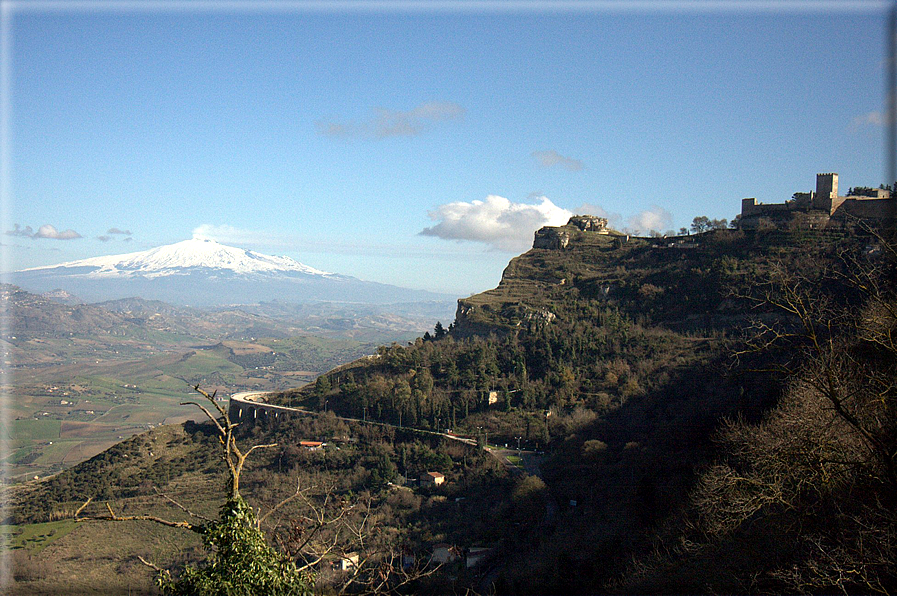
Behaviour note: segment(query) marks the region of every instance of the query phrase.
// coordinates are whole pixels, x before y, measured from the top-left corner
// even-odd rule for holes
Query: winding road
[[[520,473],[524,472],[538,476],[539,472],[538,462],[542,458],[533,451],[495,448],[487,446],[486,451],[496,458],[513,472]],[[281,406],[266,403],[265,398],[271,392],[250,391],[233,394],[230,398],[231,404],[235,402],[242,406],[246,406],[254,410],[262,410],[277,415],[282,414],[317,416],[321,413],[300,408]],[[395,425],[387,423],[340,416],[336,416],[336,419],[348,422],[368,424],[418,433],[431,436],[436,436],[474,446],[478,444],[476,439],[443,432],[433,431]],[[511,461],[508,456],[516,456],[520,458],[523,464],[522,468]]]
[[[249,405],[250,407],[275,413],[282,413],[317,416],[321,413],[304,409],[268,404],[263,398],[271,392],[252,391],[237,393],[231,396],[230,400],[243,404]],[[471,438],[445,433],[395,425],[387,423],[340,416],[336,416],[337,420],[387,427],[429,435],[441,437],[470,445],[476,445],[477,441]]]

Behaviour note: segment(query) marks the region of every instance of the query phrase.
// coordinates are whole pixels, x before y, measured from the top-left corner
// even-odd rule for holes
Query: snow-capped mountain
[[[96,257],[54,265],[21,270],[10,275],[10,281],[30,291],[39,292],[62,289],[90,302],[136,297],[167,302],[174,304],[204,307],[237,304],[252,304],[265,301],[300,302],[328,301],[378,304],[452,299],[448,296],[360,280],[353,277],[318,270],[285,256],[273,256],[221,244],[210,239],[195,238],[145,251],[119,255]]]
[[[122,278],[143,277],[149,279],[171,275],[185,275],[195,268],[226,272],[238,275],[256,275],[271,276],[296,274],[330,276],[334,274],[314,269],[286,256],[271,256],[239,248],[224,245],[210,239],[195,238],[143,251],[119,255],[95,257],[56,265],[25,269],[20,273],[68,269],[74,274],[94,278]]]

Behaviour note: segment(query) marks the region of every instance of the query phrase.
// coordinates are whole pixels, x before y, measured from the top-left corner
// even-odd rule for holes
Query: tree
[[[893,593],[897,588],[897,363],[897,286],[895,282],[895,245],[877,236],[881,257],[872,252],[843,252],[840,261],[817,270],[777,267],[756,284],[756,301],[785,315],[776,320],[767,318],[756,324],[750,350],[781,348],[773,366],[791,382],[779,403],[760,424],[732,421],[720,436],[726,457],[703,475],[694,496],[694,526],[702,535],[690,548],[692,553],[710,552],[720,544],[738,544],[739,552],[750,553],[751,564],[735,562],[752,590],[810,593]]]
[[[873,197],[877,196],[877,189],[869,187],[861,186],[863,187],[853,187],[848,190],[848,196],[864,196]]]
[[[414,416],[415,410],[412,403],[412,392],[409,382],[404,378],[400,378],[394,384],[393,389],[394,409],[398,417],[398,426],[402,426],[404,422],[413,426],[417,420],[409,420],[409,415]]]
[[[201,534],[204,546],[211,552],[204,566],[187,565],[177,579],[171,572],[141,558],[142,562],[158,572],[157,584],[164,593],[179,596],[252,596],[258,594],[287,596],[311,594],[313,579],[308,566],[300,567],[268,545],[261,529],[261,521],[240,494],[239,486],[241,474],[248,456],[257,449],[272,448],[275,444],[255,445],[244,451],[237,444],[234,432],[236,427],[222,407],[215,401],[215,394],[208,394],[197,386],[193,389],[212,404],[221,416],[214,416],[202,403],[186,402],[181,405],[193,405],[202,410],[215,427],[218,433],[229,478],[226,497],[216,520],[206,518],[169,499],[196,521],[173,521],[150,515],[117,516],[110,504],[106,503],[107,516],[80,517],[92,499],[87,500],[75,513],[75,521],[127,521],[146,520],[166,526],[185,529]],[[284,504],[302,493],[297,486],[296,494],[280,504]]]
[[[723,230],[728,227],[728,223],[727,219],[711,219],[705,216],[699,216],[694,218],[691,227],[691,231],[698,234],[714,230]]]
[[[316,379],[315,384],[315,388],[316,394],[321,395],[325,395],[331,391],[332,387],[329,377],[326,375],[321,375]]]
[[[705,216],[699,216],[694,218],[691,227],[691,231],[698,234],[711,230],[711,222],[709,218]]]
[[[441,322],[437,321],[434,330],[434,339],[437,340],[442,339],[447,333],[443,326],[442,326]]]
[[[239,447],[235,435],[237,424],[231,421],[226,411],[215,401],[215,394],[209,394],[195,385],[194,390],[214,406],[217,416],[201,403],[185,402],[202,410],[217,432],[228,474],[223,504],[216,519],[210,519],[194,512],[166,495],[160,495],[188,516],[188,520],[171,520],[152,515],[118,515],[109,503],[105,504],[105,514],[82,515],[94,500],[90,497],[74,514],[75,522],[124,521],[147,521],[200,534],[208,555],[201,565],[186,565],[183,569],[172,571],[140,558],[142,562],[157,572],[156,582],[163,593],[175,596],[292,596],[313,594],[315,578],[313,569],[328,558],[358,556],[354,568],[335,589],[339,593],[386,594],[435,572],[438,567],[420,563],[409,568],[402,567],[400,551],[375,537],[375,516],[370,501],[352,500],[337,496],[332,489],[324,491],[315,499],[315,492],[297,485],[294,493],[279,502],[262,515],[251,507],[240,494],[240,478],[247,459],[256,449],[276,448],[276,444],[257,444],[245,449]],[[279,549],[271,547],[262,526],[276,511],[281,513],[296,504],[300,507],[295,518],[273,528]]]

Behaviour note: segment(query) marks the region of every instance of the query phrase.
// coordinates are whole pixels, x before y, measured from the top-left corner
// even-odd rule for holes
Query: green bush
[[[186,566],[180,578],[174,580],[168,571],[162,570],[157,578],[157,584],[164,594],[179,596],[304,596],[312,593],[313,576],[297,568],[294,562],[279,553],[267,544],[252,509],[240,496],[225,502],[221,509],[219,520],[206,526],[203,533],[203,544],[211,552],[204,566]]]

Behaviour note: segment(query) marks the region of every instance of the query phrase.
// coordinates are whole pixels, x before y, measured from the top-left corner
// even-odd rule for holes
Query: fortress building
[[[891,190],[864,188],[853,194],[841,197],[838,193],[838,173],[821,173],[817,175],[815,192],[793,194],[792,200],[782,203],[768,204],[758,203],[755,198],[746,198],[742,200],[742,207],[739,223],[740,229],[755,229],[769,223],[777,226],[792,225],[814,229],[843,226],[853,220],[863,220],[879,224],[892,225],[897,219],[897,197],[891,197]]]

